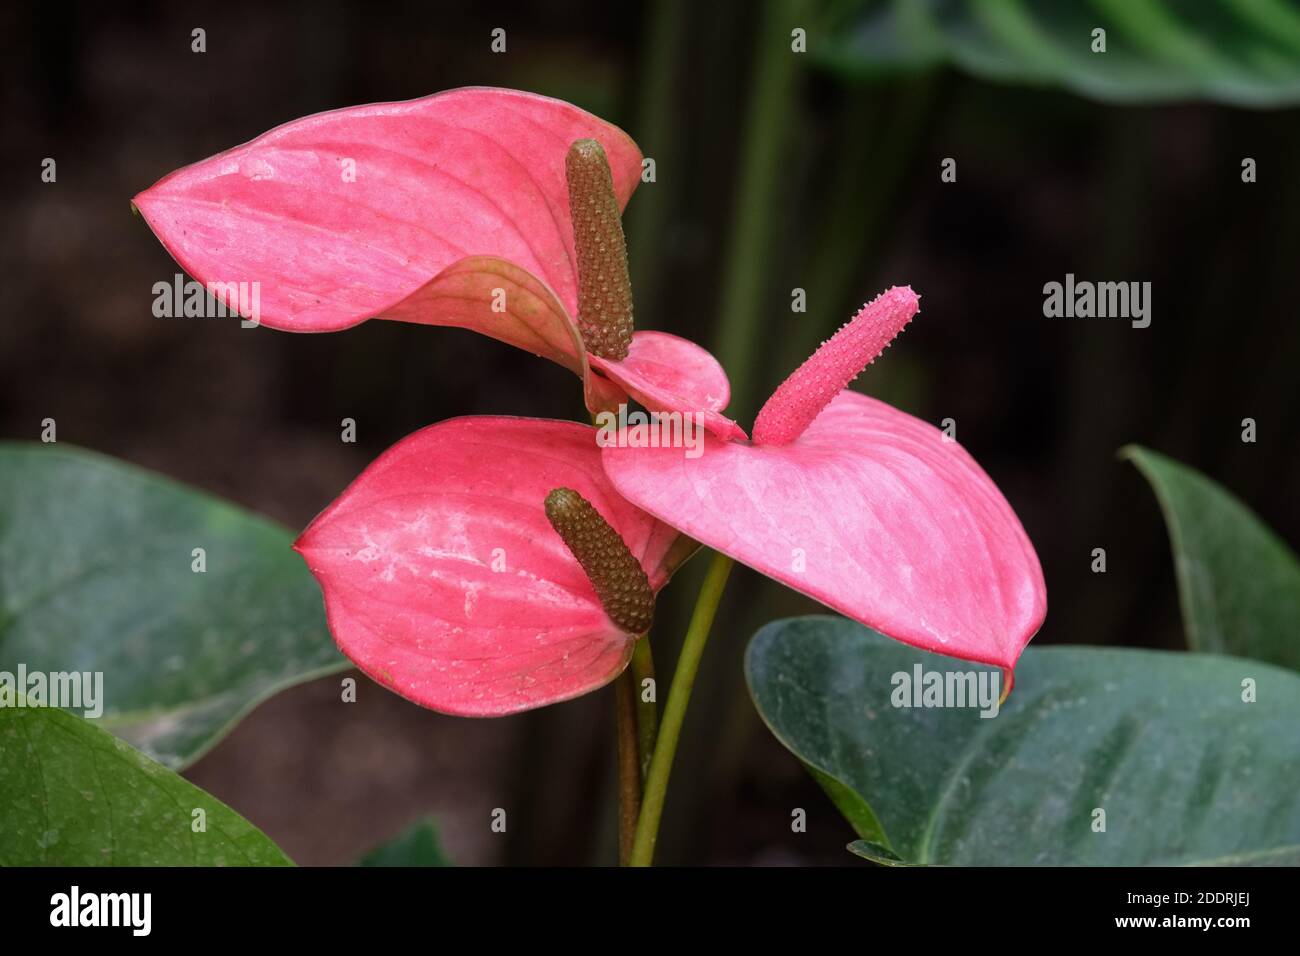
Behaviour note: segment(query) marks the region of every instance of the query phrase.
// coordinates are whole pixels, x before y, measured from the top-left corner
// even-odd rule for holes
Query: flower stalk
[[[734,561],[723,553],[715,553],[702,585],[682,647],[667,699],[646,782],[630,860],[630,866],[652,866],[664,802],[681,730],[703,651]]]
[[[658,733],[657,685],[650,637],[647,635],[636,643],[631,665],[636,694],[635,701],[637,716],[639,768],[642,786],[648,775],[650,763]],[[656,693],[647,698],[647,681],[651,681]]]
[[[641,800],[641,778],[635,677],[629,668],[616,680],[616,723],[619,789],[619,861],[621,866],[627,866],[630,860]]]

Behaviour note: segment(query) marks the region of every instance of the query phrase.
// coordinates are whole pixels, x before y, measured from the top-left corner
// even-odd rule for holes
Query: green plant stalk
[[[635,642],[632,663],[615,681],[616,731],[618,780],[619,862],[622,867],[629,864],[634,834],[639,817],[646,764],[645,751],[654,741],[647,746],[641,726],[643,719],[641,712],[638,667],[649,667],[649,673],[653,677],[653,662],[650,656],[649,634]],[[590,417],[593,426],[596,420],[593,412]]]
[[[631,672],[633,676],[638,739],[638,750],[640,773],[642,785],[648,776],[650,763],[658,732],[658,710],[655,698],[647,700],[645,696],[645,680],[655,681],[655,669],[649,634],[636,642],[631,663]],[[657,697],[657,682],[654,683],[655,691]]]
[[[633,672],[627,668],[616,681],[616,728],[618,755],[619,801],[619,862],[623,867],[629,864],[637,821],[639,816],[641,796],[641,776],[638,741],[636,696],[637,692]]]
[[[666,703],[646,782],[630,860],[630,866],[648,866],[652,864],[664,802],[681,729],[704,648],[727,580],[734,562],[730,557],[720,553],[715,553],[702,585],[680,653]]]
[[[782,174],[788,169],[782,161],[794,112],[797,74],[803,55],[791,50],[790,32],[795,26],[809,26],[808,5],[804,0],[768,0],[757,35],[758,50],[752,70],[753,88],[743,129],[739,186],[735,199],[721,303],[718,336],[718,356],[730,376],[732,413],[743,417],[752,413],[755,355],[759,341],[756,324],[763,311],[761,303],[770,272],[774,213],[779,209]]]

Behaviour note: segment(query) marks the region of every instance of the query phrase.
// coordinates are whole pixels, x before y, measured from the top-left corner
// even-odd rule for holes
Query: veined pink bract
[[[619,208],[624,207],[640,179],[642,153],[623,131],[567,103],[519,91],[468,87],[406,102],[375,104],[316,114],[283,125],[246,144],[169,174],[133,201],[178,264],[203,284],[259,283],[259,322],[275,329],[314,332],[342,330],[372,317],[468,328],[556,361],[583,378],[587,406],[592,412],[611,408],[631,393],[654,409],[704,413],[710,427],[727,436],[739,430],[719,413],[729,397],[726,376],[712,356],[692,342],[662,333],[638,332],[627,361],[591,361],[575,326],[578,280],[565,167],[566,152],[576,140],[595,139],[605,151]],[[694,370],[690,378],[665,373],[681,366]]]
[[[694,546],[614,492],[602,469],[593,428],[576,423],[518,418],[470,417],[446,421],[411,434],[379,457],[303,532],[296,545],[323,589],[330,628],[342,651],[371,677],[418,704],[447,713],[469,716],[498,716],[569,699],[607,684],[627,666],[637,635],[626,634],[608,617],[584,571],[548,522],[542,503],[555,487],[572,488],[588,500],[623,539],[657,591]]]

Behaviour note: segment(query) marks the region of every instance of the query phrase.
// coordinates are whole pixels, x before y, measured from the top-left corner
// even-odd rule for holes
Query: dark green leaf
[[[196,759],[257,703],[284,687],[347,667],[326,629],[320,592],[304,563],[291,549],[293,535],[270,521],[161,477],[96,454],[63,446],[0,443],[0,670],[14,674],[21,663],[30,672],[103,672],[104,712],[99,724],[171,767],[181,767]],[[192,571],[195,548],[205,549],[206,572]]]
[[[1082,647],[1028,648],[1021,659],[1014,690],[995,718],[981,718],[978,709],[893,707],[894,675],[915,670],[970,672],[990,669],[912,649],[842,618],[810,617],[774,622],[755,634],[745,660],[750,691],[760,714],[779,740],[821,780],[862,839],[851,849],[878,862],[971,865],[1300,864],[1300,675],[1257,661],[1209,655]],[[1105,832],[1094,832],[1095,810],[1105,810]],[[1243,682],[1249,680],[1258,701],[1247,703]]]
[[[1207,99],[1255,108],[1300,103],[1300,11],[1285,0],[1205,0],[1196,3],[1167,0],[1093,0],[1089,3],[1054,0],[852,0],[833,5],[825,39],[809,45],[823,63],[851,74],[871,75],[924,68],[946,62],[983,79],[1020,84],[1063,87],[1085,96],[1107,101],[1144,102],[1178,99]],[[1093,52],[1093,29],[1105,29],[1106,52]]]
[[[358,865],[369,867],[443,867],[453,865],[443,852],[436,828],[432,821],[427,819],[417,822],[391,841],[375,848],[358,861]]]
[[[260,831],[221,802],[84,719],[53,708],[18,707],[12,699],[0,711],[0,866],[145,866],[292,865],[284,853]]]
[[[1188,466],[1139,446],[1127,446],[1120,454],[1134,463],[1154,488],[1169,530],[1187,640],[1192,650],[1256,658],[1300,671],[1300,563],[1293,552],[1242,503],[1228,491]]]

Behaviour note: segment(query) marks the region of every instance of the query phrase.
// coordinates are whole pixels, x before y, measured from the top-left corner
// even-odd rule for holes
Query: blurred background
[[[300,3],[219,2],[6,6],[1,14],[6,200],[0,231],[0,439],[38,439],[42,418],[57,419],[60,439],[147,466],[301,528],[382,450],[414,429],[454,415],[492,412],[581,419],[580,389],[567,371],[472,333],[375,321],[329,336],[241,330],[236,321],[155,319],[151,286],[178,270],[128,201],[164,174],[315,111],[481,84],[525,89],[570,100],[624,127],[656,163],[657,180],[635,193],[626,217],[639,327],[671,330],[714,348],[733,380],[732,414],[747,426],[771,388],[870,296],[904,282],[923,295],[923,313],[857,386],[935,424],[947,418],[1018,512],[1044,564],[1051,610],[1037,641],[1179,648],[1183,642],[1167,536],[1150,488],[1114,453],[1136,441],[1191,464],[1234,491],[1293,546],[1300,541],[1298,246],[1300,226],[1296,63],[1300,62],[1300,13],[1288,2],[1253,4],[1249,22],[1208,1],[1190,22],[1132,21],[1118,4],[790,2]],[[451,858],[465,864],[584,864],[614,859],[613,689],[520,717],[477,722],[424,712],[362,678],[358,704],[341,708],[336,677],[288,691],[264,705],[186,775],[251,819],[301,864],[340,864],[431,813]],[[850,829],[805,772],[757,720],[740,669],[746,639],[767,619],[814,610],[812,603],[738,567],[702,665],[666,809],[659,861],[683,864],[849,864]],[[1043,285],[1069,273],[1081,279],[1152,282],[1152,323],[1043,317]],[[694,560],[661,599],[654,640],[663,688],[704,568]],[[1109,28],[1108,60],[1089,51],[1093,26]],[[492,808],[510,808],[509,834],[490,833]],[[358,443],[340,442],[341,418],[358,421]],[[41,183],[42,158],[57,159],[57,184]],[[793,808],[807,809],[808,833],[790,832]],[[1095,547],[1107,549],[1108,573],[1090,572]],[[1241,442],[1244,417],[1258,420],[1258,442]],[[493,28],[507,30],[507,52],[490,52]],[[192,29],[205,29],[207,52],[191,53]],[[1256,160],[1258,182],[1242,183],[1243,158]],[[791,312],[792,289],[806,290],[807,312]],[[943,159],[956,159],[956,182],[940,181]]]

